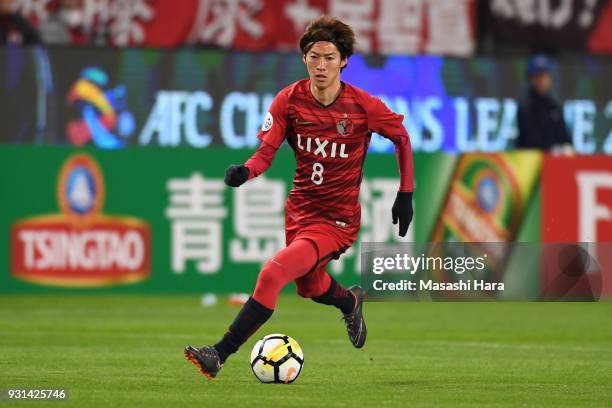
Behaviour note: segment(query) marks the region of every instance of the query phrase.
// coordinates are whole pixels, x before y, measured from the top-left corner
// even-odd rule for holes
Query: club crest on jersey
[[[338,120],[337,127],[338,132],[341,136],[345,136],[349,134],[353,131],[353,124],[351,120],[347,119],[343,119],[339,121]]]
[[[264,122],[262,126],[262,131],[266,132],[267,131],[271,129],[273,125],[273,117],[270,112],[267,112]]]

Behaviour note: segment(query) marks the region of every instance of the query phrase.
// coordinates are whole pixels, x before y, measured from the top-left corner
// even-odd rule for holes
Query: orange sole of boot
[[[185,350],[184,353],[185,357],[193,364],[197,367],[201,374],[205,376],[208,380],[213,380],[214,376],[207,372],[201,365],[196,357],[189,351]]]

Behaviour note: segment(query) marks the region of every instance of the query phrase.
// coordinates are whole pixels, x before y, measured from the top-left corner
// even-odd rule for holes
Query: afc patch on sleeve
[[[264,122],[262,126],[262,131],[266,132],[267,131],[271,129],[273,125],[273,117],[270,112],[267,112]]]

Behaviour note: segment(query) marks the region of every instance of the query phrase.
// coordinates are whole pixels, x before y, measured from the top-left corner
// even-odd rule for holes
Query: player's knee
[[[281,288],[287,283],[283,281],[285,275],[283,266],[277,263],[273,258],[266,263],[260,272],[257,281],[257,286],[264,287],[271,287],[280,286]]]

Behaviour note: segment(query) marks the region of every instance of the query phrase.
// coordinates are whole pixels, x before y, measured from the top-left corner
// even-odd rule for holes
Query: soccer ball
[[[251,366],[254,374],[262,383],[291,383],[296,380],[302,369],[304,361],[304,357],[303,352],[299,344],[292,337],[282,334],[270,334],[259,340],[254,346],[251,353]]]

